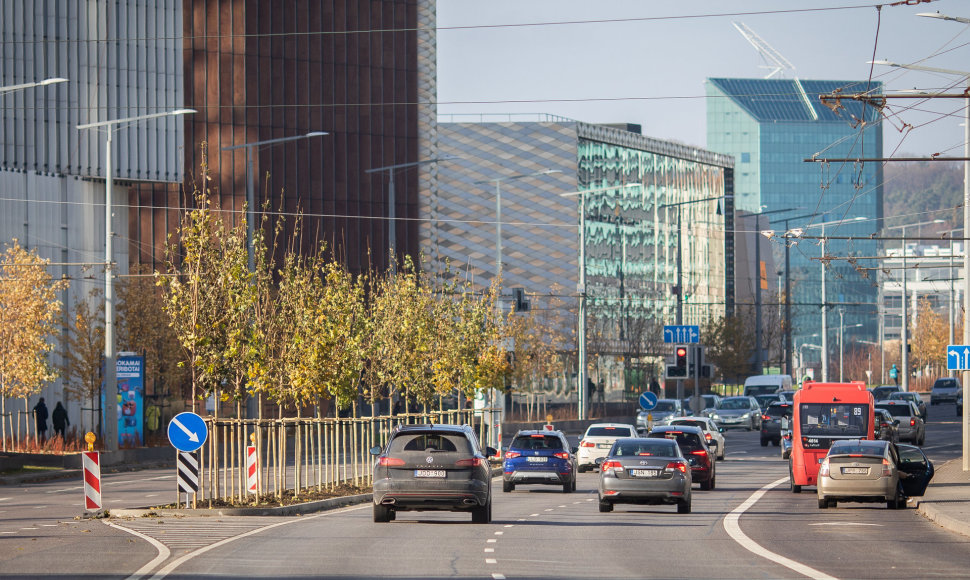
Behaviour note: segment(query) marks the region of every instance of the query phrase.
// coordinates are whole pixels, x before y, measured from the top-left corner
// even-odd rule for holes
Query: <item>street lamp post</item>
[[[255,271],[254,252],[254,218],[255,206],[254,177],[254,152],[259,146],[264,148],[281,143],[325,135],[329,133],[316,131],[302,135],[265,140],[230,146],[222,147],[222,151],[231,151],[246,147],[247,151],[247,228],[248,264],[250,272]]]
[[[885,230],[902,229],[902,272],[901,276],[902,280],[902,308],[901,315],[902,319],[901,334],[901,357],[902,391],[909,391],[909,363],[908,342],[909,338],[907,281],[908,277],[907,265],[906,228],[911,227],[919,227],[923,225],[943,223],[943,219],[938,219],[910,224],[905,224],[897,226],[886,227]]]
[[[113,176],[112,171],[112,133],[119,129],[118,125],[128,125],[150,119],[196,113],[194,109],[178,109],[172,111],[77,125],[78,130],[105,128],[106,135],[105,190],[105,278],[104,301],[104,366],[105,412],[104,445],[106,450],[112,451],[118,448],[118,429],[117,406],[114,399],[117,395],[116,358],[114,328],[113,263],[112,233],[111,229]]]
[[[639,182],[620,186],[612,186],[561,194],[562,197],[574,196],[578,195],[580,199],[580,231],[579,282],[577,287],[579,298],[577,329],[578,385],[577,391],[578,397],[578,420],[587,420],[587,402],[586,333],[586,271],[585,248],[585,204],[586,194],[635,187],[643,187]]]
[[[964,193],[963,198],[964,220],[963,225],[965,234],[970,231],[970,80],[967,80],[967,97],[965,111],[964,138],[964,157],[968,160],[964,161]],[[966,306],[964,310],[964,333],[963,340],[964,344],[970,344],[970,251],[967,251],[965,241],[964,262],[964,299]],[[970,472],[970,414],[964,414],[962,421],[962,469]],[[958,71],[913,65],[903,65],[882,61],[878,64],[945,74],[952,74],[965,77],[970,76],[966,71]],[[950,16],[938,13],[919,13],[918,16],[936,18],[946,21],[953,21],[963,24],[970,24],[970,19]],[[970,398],[970,371],[964,371],[962,384],[964,398]]]
[[[5,86],[0,86],[0,97],[8,93],[41,86],[47,86],[60,83],[67,82],[69,79],[61,78],[49,78],[42,81]]]
[[[369,174],[382,171],[387,171],[389,175],[388,204],[388,237],[390,260],[390,265],[392,272],[396,272],[397,259],[396,248],[396,205],[394,171],[398,169],[406,168],[431,163],[441,162],[461,158],[458,156],[447,156],[442,157],[392,165],[365,170],[365,174]]]

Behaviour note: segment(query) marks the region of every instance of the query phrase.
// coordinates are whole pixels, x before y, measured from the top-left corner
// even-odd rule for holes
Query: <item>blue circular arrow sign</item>
[[[190,412],[182,412],[175,416],[169,423],[167,432],[169,440],[174,447],[180,451],[187,452],[191,452],[200,448],[207,439],[208,431],[207,427],[203,419],[197,414]]]
[[[657,404],[658,400],[657,395],[650,391],[646,391],[641,394],[639,398],[639,403],[640,407],[644,410],[651,410],[655,408]]]

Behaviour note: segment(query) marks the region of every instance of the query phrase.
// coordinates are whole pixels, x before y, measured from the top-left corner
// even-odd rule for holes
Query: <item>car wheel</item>
[[[920,437],[918,444],[920,446],[924,445],[925,443],[925,430],[924,432]]]
[[[708,480],[700,482],[700,489],[705,491],[713,489],[712,488],[712,481],[713,477],[712,477],[708,479]]]
[[[386,523],[391,521],[391,515],[392,511],[389,507],[375,503],[373,513],[373,521],[379,523]]]
[[[689,495],[687,498],[679,501],[677,507],[677,512],[680,514],[687,514],[691,513],[691,499]]]
[[[712,475],[710,483],[710,489],[713,490],[716,488],[716,473],[712,473]]]
[[[773,446],[778,447],[780,446],[780,438],[775,438],[772,442]]]
[[[796,494],[801,492],[801,486],[794,483],[793,473],[790,468],[789,472],[790,488],[791,492]]]
[[[506,493],[514,491],[515,487],[515,484],[511,483],[512,482],[503,481],[503,492],[507,492]]]
[[[822,498],[818,498],[818,508],[821,509],[826,509],[829,507],[829,503],[827,499]]]
[[[574,479],[572,483],[572,490],[574,493],[577,489],[577,481]]]
[[[572,482],[568,482],[563,484],[562,489],[563,493],[571,493],[573,490],[573,484]]]
[[[610,502],[601,500],[599,503],[599,512],[613,512],[613,504]]]
[[[577,468],[578,473],[584,473],[587,469],[588,468],[584,465],[579,465]]]
[[[762,436],[760,440],[760,444],[762,447],[766,447],[768,444],[768,438]]]
[[[491,501],[490,498],[484,506],[473,508],[472,513],[472,523],[483,524],[489,523],[491,519]]]

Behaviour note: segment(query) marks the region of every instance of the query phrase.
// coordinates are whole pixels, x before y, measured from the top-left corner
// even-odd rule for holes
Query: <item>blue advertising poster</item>
[[[116,362],[116,375],[118,386],[117,400],[118,432],[118,442],[119,448],[136,447],[144,445],[144,358],[140,356],[128,355],[119,355]]]

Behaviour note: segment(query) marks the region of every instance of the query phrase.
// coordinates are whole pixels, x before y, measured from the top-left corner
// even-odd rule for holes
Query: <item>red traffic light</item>
[[[676,356],[680,357],[684,357],[687,355],[687,351],[686,347],[678,347],[676,350]]]

